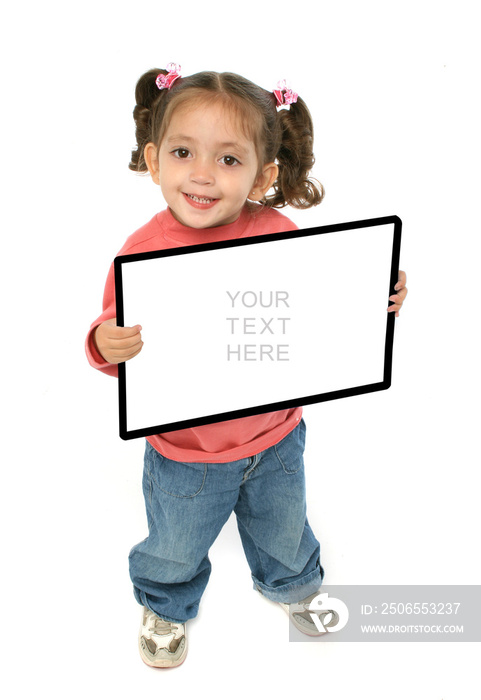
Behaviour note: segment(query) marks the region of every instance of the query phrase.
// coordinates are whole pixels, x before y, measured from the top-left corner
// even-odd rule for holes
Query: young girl
[[[143,485],[150,536],[131,550],[129,561],[135,596],[143,608],[139,642],[140,655],[147,664],[158,667],[177,666],[184,660],[187,649],[185,623],[195,616],[211,571],[208,551],[233,510],[236,514],[238,528],[255,587],[262,595],[289,610],[288,603],[300,603],[301,614],[292,615],[294,624],[309,635],[318,631],[303,607],[316,595],[323,579],[319,545],[306,518],[303,454],[305,430],[301,407],[147,437]],[[323,188],[307,177],[314,163],[312,119],[303,100],[282,84],[272,93],[239,76],[227,73],[202,72],[182,79],[179,67],[170,63],[166,70],[153,69],[144,74],[137,83],[135,111],[137,146],[129,166],[133,171],[148,172],[161,190],[168,207],[130,237],[118,255],[131,254],[194,244],[298,229],[296,225],[275,209],[290,205],[302,209],[321,203]],[[106,283],[102,314],[92,325],[85,345],[91,366],[116,377],[118,363],[130,360],[142,351],[141,326],[117,327],[115,316],[114,276],[112,265]],[[390,308],[397,316],[405,295],[404,273],[400,273],[399,294],[393,296]]]

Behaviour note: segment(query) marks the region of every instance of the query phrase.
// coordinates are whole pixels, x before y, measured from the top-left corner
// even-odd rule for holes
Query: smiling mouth
[[[187,197],[193,201],[200,204],[209,204],[217,200],[213,199],[215,198],[200,197],[190,194],[186,194]]]

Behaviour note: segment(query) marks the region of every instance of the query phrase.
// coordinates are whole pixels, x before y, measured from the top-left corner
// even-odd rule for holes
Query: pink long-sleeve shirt
[[[148,440],[156,450],[169,459],[186,462],[226,462],[239,460],[256,454],[274,445],[289,433],[301,420],[303,410],[299,407],[202,426],[149,436]],[[260,208],[253,214],[246,206],[240,216],[234,223],[213,228],[197,229],[186,227],[175,219],[169,209],[163,211],[129,237],[117,255],[126,255],[197,244],[295,230],[299,227],[275,209]],[[117,365],[105,362],[95,346],[93,335],[95,328],[103,322],[116,316],[114,269],[112,262],[107,279],[103,300],[103,312],[92,324],[86,340],[86,351],[89,362],[95,368],[112,376],[118,376]]]

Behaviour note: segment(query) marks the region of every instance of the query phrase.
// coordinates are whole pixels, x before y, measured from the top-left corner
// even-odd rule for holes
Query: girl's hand
[[[399,312],[404,301],[406,297],[408,291],[406,287],[406,272],[399,270],[398,281],[394,288],[398,293],[389,297],[389,301],[395,302],[387,308],[387,312],[395,312],[395,317],[399,317]]]
[[[116,318],[105,321],[95,329],[94,336],[94,341],[99,352],[106,362],[113,364],[117,364],[131,359],[137,355],[141,350],[143,346],[143,342],[141,339],[141,326],[137,325],[133,327],[120,327],[116,325]]]

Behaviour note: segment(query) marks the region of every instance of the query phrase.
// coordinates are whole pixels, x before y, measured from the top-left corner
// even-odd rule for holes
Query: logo
[[[322,634],[328,632],[335,632],[344,628],[348,621],[349,617],[349,612],[345,603],[341,600],[337,598],[329,598],[329,593],[322,593],[313,599],[308,606],[309,613],[312,620],[318,631]]]

